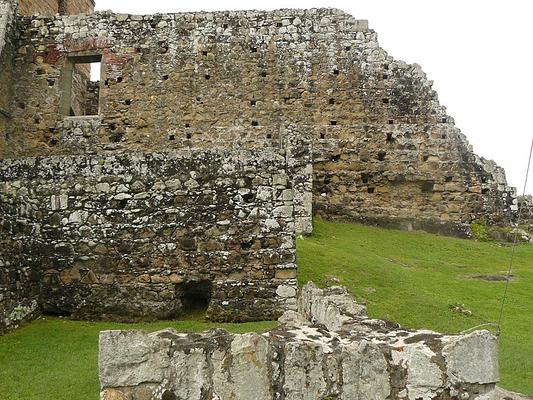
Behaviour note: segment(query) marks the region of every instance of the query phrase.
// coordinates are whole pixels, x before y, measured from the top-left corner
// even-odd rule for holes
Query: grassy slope
[[[299,239],[298,246],[299,282],[313,280],[320,285],[329,285],[327,275],[333,275],[340,279],[340,283],[350,288],[357,298],[366,300],[371,316],[397,321],[406,327],[419,328],[424,327],[443,332],[458,332],[481,324],[497,321],[505,283],[470,279],[474,275],[504,273],[508,267],[511,249],[494,243],[483,243],[443,237],[422,233],[411,233],[380,229],[352,224],[342,224],[317,220],[313,237]],[[501,386],[524,393],[533,394],[533,245],[521,245],[516,248],[513,273],[515,280],[510,283],[502,326],[500,360]],[[469,317],[451,310],[449,304],[462,303],[474,314]]]
[[[119,324],[115,323],[70,321],[53,318],[45,318],[34,322],[12,333],[0,338],[0,400],[97,400],[99,391],[98,374],[98,332],[107,329],[142,329],[153,331],[165,328],[170,326],[182,331],[202,331],[217,326],[232,332],[241,333],[253,331],[265,331],[276,325],[273,321],[239,324],[212,324],[195,321],[164,321],[155,323],[135,324]]]
[[[481,324],[497,320],[504,283],[473,280],[470,276],[480,274],[497,274],[507,269],[510,249],[493,244],[447,238],[421,233],[410,233],[386,230],[350,224],[333,223],[317,220],[315,224],[315,235],[298,241],[299,279],[301,283],[311,280],[327,286],[329,274],[335,276],[359,298],[367,301],[371,316],[398,321],[407,327],[425,327],[444,332],[456,332]],[[122,324],[67,321],[49,318],[37,321],[15,332],[0,338],[0,400],[95,400],[98,396],[97,359],[98,332],[102,330],[128,328],[154,330],[172,326],[180,330],[201,331],[216,325],[196,321],[164,322],[145,324]],[[501,374],[502,386],[533,395],[533,246],[524,245],[517,248],[514,273],[516,280],[511,284],[502,328],[501,349]],[[216,324],[232,332],[262,331],[274,326],[273,321],[247,324]],[[450,311],[449,304],[462,303],[474,313],[469,317]]]

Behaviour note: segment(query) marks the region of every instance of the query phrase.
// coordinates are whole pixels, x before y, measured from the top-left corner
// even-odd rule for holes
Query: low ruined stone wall
[[[100,334],[99,368],[102,400],[138,400],[145,399],[184,400],[260,400],[287,399],[316,400],[320,399],[431,400],[468,399],[487,400],[493,399],[495,384],[498,380],[497,341],[488,331],[479,331],[466,335],[443,335],[430,331],[408,331],[386,322],[368,319],[364,307],[355,303],[344,288],[318,289],[310,283],[303,288],[299,300],[299,313],[289,311],[281,318],[279,327],[267,333],[234,335],[219,329],[199,334],[184,334],[171,329],[149,334],[141,331],[105,331]]]
[[[207,314],[210,319],[239,321],[276,318],[287,308],[295,307],[296,272],[292,167],[288,167],[286,157],[275,152],[219,151],[173,151],[162,153],[133,153],[104,156],[80,156],[18,159],[0,161],[0,221],[3,228],[1,240],[11,246],[1,248],[0,260],[8,274],[26,267],[39,283],[41,306],[45,312],[81,318],[171,318],[202,304],[208,307]]]

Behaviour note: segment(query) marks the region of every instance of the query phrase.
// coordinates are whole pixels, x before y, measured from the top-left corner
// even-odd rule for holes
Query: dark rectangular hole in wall
[[[191,139],[192,136],[191,133],[187,133],[186,136],[187,139]]]
[[[429,157],[430,156],[424,155],[422,159],[424,160],[422,161],[428,161]]]
[[[379,161],[384,161],[386,156],[386,152],[382,151],[378,152],[378,153],[377,157]]]
[[[485,188],[481,190],[482,194],[488,194],[490,191],[490,189],[486,188]]]
[[[373,194],[375,192],[375,188],[373,187],[369,187],[368,189],[367,187],[367,191],[369,194]]]
[[[388,119],[388,124],[392,125],[393,123],[394,125],[394,120],[390,119],[389,121]]]
[[[330,125],[335,126],[337,125],[337,121],[335,120],[331,120],[330,123]]]
[[[445,179],[446,182],[451,182],[453,179],[453,177],[451,176],[447,176]]]
[[[425,181],[427,182],[423,182],[421,187],[421,191],[425,193],[429,193],[433,192],[434,188],[434,183],[429,181]]]
[[[329,100],[329,104],[332,105],[336,104],[335,103],[335,99],[334,98],[330,98]]]
[[[73,116],[87,116],[99,114],[100,85],[102,65],[102,55],[81,55],[68,57],[69,69],[71,72],[69,81],[63,83],[68,86],[63,88],[64,92],[70,94],[70,99],[68,99],[68,115]],[[120,76],[116,81],[123,80]]]
[[[181,314],[198,314],[200,313],[205,314],[211,301],[212,291],[212,282],[205,280],[200,281],[190,281],[177,286],[177,291],[181,305]]]
[[[320,133],[320,139],[324,139],[325,138],[325,134],[324,133]]]
[[[389,99],[387,98],[383,98],[382,100],[383,104],[389,104]]]
[[[387,133],[386,141],[390,143],[391,142],[393,141],[393,134],[391,133]]]
[[[255,106],[257,102],[256,100],[251,100],[250,103],[251,106]]]
[[[338,69],[334,69],[333,72],[334,75],[339,75],[339,70]]]
[[[259,126],[258,121],[252,121],[251,124],[251,126],[258,126],[258,124]]]
[[[361,175],[361,180],[363,184],[367,184],[369,181],[369,179],[368,174],[364,173],[362,174]]]

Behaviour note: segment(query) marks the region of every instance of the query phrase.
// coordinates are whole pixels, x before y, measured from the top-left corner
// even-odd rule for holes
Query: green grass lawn
[[[253,331],[259,332],[269,330],[277,324],[271,321],[237,324],[216,324],[191,320],[183,321],[163,321],[155,323],[123,324],[116,323],[72,321],[46,317],[33,322],[12,333],[0,338],[0,400],[97,400],[99,396],[98,367],[98,334],[101,330],[114,329],[143,329],[150,331],[173,327],[181,331],[202,331],[215,327],[219,327],[235,333],[243,333]]]
[[[301,238],[298,243],[299,282],[311,280],[321,286],[332,285],[327,276],[337,277],[342,285],[347,286],[358,300],[366,301],[370,316],[396,321],[409,328],[426,328],[449,333],[456,333],[478,325],[497,321],[505,283],[473,279],[472,276],[506,274],[512,248],[495,243],[486,243],[457,239],[422,233],[387,230],[353,224],[344,224],[315,220],[315,232],[312,237]],[[513,271],[514,279],[510,283],[501,329],[500,346],[500,371],[502,387],[527,394],[533,395],[533,245],[520,245],[516,248]],[[465,308],[472,311],[471,317],[449,309],[451,304],[464,304]]]
[[[423,327],[445,332],[458,332],[477,325],[496,321],[505,282],[493,282],[471,278],[476,275],[502,275],[508,266],[510,248],[493,243],[483,243],[443,237],[422,233],[411,233],[315,220],[315,234],[298,240],[299,282],[311,280],[322,286],[333,284],[332,277],[339,279],[340,283],[349,287],[358,299],[366,301],[371,316],[397,321],[406,327],[419,328]],[[0,338],[0,400],[94,400],[98,398],[97,356],[98,332],[105,329],[144,329],[152,331],[171,326],[179,330],[200,331],[216,326],[234,332],[263,331],[275,326],[274,321],[243,324],[211,324],[194,320],[136,324],[98,323],[61,320],[56,318],[47,318],[33,322],[12,333]],[[528,394],[533,394],[533,246],[521,245],[516,248],[514,278],[509,287],[508,300],[502,325],[501,348],[501,386]],[[450,309],[450,304],[462,304],[473,313],[469,317]]]

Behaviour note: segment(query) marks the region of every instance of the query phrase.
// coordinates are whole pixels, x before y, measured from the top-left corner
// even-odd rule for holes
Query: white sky
[[[533,1],[527,0],[329,0],[271,0],[267,2],[235,0],[216,1],[212,0],[181,1],[166,0],[96,0],[96,9],[135,14],[193,11],[258,9],[333,7],[342,9],[358,19],[368,19],[370,27],[377,31],[381,46],[394,57],[410,63],[419,63],[432,81],[442,103],[474,147],[474,151],[481,156],[494,160],[506,169],[508,182],[522,193],[530,145],[533,135],[533,28]],[[533,176],[526,191],[533,194]]]

